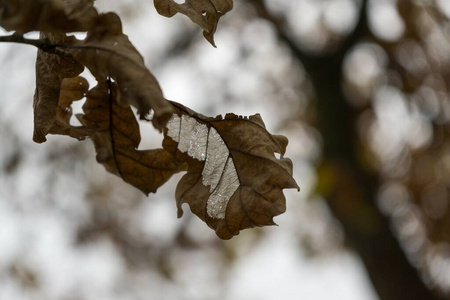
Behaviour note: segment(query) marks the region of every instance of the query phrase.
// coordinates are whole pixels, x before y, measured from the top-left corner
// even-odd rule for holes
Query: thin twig
[[[61,49],[64,45],[57,44],[53,44],[47,39],[28,39],[23,37],[23,35],[17,34],[5,36],[0,36],[0,42],[6,42],[22,44],[30,45],[34,46],[43,51],[52,54],[63,56],[72,56],[65,51]]]

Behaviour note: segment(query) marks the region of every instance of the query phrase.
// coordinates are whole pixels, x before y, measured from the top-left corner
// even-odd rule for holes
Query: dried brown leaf
[[[4,0],[0,0],[0,26],[7,30],[16,31],[20,33],[25,33],[31,31],[41,31],[59,33],[65,32],[82,31],[87,30],[94,26],[98,14],[96,10],[93,6],[93,0]]]
[[[172,154],[163,149],[158,149],[141,151],[137,149],[141,140],[139,126],[130,106],[126,103],[119,103],[119,89],[116,83],[100,84],[87,93],[87,99],[83,107],[84,115],[77,115],[81,123],[89,129],[89,134],[94,144],[97,154],[97,161],[103,165],[107,171],[120,177],[126,182],[136,187],[146,194],[154,192],[175,173],[183,169],[184,165],[176,162]]]
[[[83,127],[79,127],[70,125],[70,120],[72,116],[72,110],[71,106],[73,101],[80,100],[84,97],[89,88],[89,84],[85,78],[79,76],[71,78],[65,78],[62,82],[56,116],[53,124],[49,131],[50,134],[55,134],[66,135],[80,140],[84,139],[88,135],[87,130]]]
[[[68,50],[73,56],[78,61],[89,68],[98,81],[102,81],[109,77],[113,78],[117,83],[121,92],[121,97],[123,101],[127,101],[137,108],[142,117],[149,114],[151,108],[154,112],[153,125],[157,128],[162,129],[173,112],[172,107],[164,98],[158,82],[145,66],[144,61],[142,57],[122,31],[122,25],[119,17],[113,13],[109,13],[99,16],[97,26],[89,32],[87,38],[72,45],[69,45]]]
[[[46,142],[46,136],[53,125],[57,112],[58,104],[60,93],[61,84],[64,78],[70,78],[78,75],[84,70],[83,66],[70,57],[65,57],[54,54],[50,54],[38,49],[36,64],[36,88],[33,105],[34,111],[34,127],[33,140],[38,143]],[[47,38],[50,42],[55,44],[72,42],[73,38],[67,37],[63,34],[50,33],[50,34],[40,33],[41,38]]]
[[[171,17],[178,13],[188,16],[192,21],[200,26],[204,31],[203,33],[205,38],[215,47],[214,38],[214,34],[220,17],[224,15],[233,8],[233,0],[186,0],[184,3],[180,4],[173,0],[154,0],[154,4],[157,11],[160,14],[167,17]]]
[[[273,217],[285,212],[285,199],[282,189],[287,188],[299,188],[292,177],[292,161],[287,158],[276,158],[274,153],[284,154],[288,142],[286,137],[278,135],[272,135],[267,131],[259,114],[248,117],[244,117],[228,114],[223,118],[219,116],[215,118],[209,118],[196,113],[180,104],[173,103],[177,111],[168,123],[163,144],[164,148],[173,153],[181,161],[186,161],[188,165],[188,172],[180,181],[177,187],[176,194],[179,218],[183,213],[181,207],[183,203],[188,203],[192,211],[216,231],[217,235],[223,239],[228,239],[238,234],[240,230],[257,226],[274,225]]]

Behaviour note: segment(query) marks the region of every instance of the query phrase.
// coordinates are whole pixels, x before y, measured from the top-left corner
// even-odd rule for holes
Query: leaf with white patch
[[[233,114],[227,114],[224,119],[220,116],[213,118],[200,115],[177,103],[172,103],[176,112],[166,125],[163,147],[170,152],[180,161],[188,163],[188,171],[179,182],[176,193],[179,218],[183,213],[181,205],[188,202],[192,211],[210,226],[221,239],[228,239],[238,234],[240,230],[257,226],[274,225],[273,217],[285,212],[285,199],[282,189],[287,188],[299,188],[292,177],[292,162],[287,158],[276,159],[274,152],[283,156],[287,145],[287,138],[270,134],[266,129],[260,116],[241,117]]]

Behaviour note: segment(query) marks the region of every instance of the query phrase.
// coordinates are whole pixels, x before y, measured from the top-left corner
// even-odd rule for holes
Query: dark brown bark
[[[318,172],[328,172],[335,180],[326,188],[325,195],[328,204],[335,217],[341,222],[348,242],[360,256],[366,268],[369,277],[379,297],[384,300],[413,299],[420,299],[429,300],[438,298],[422,281],[419,271],[409,263],[404,252],[389,226],[389,220],[380,213],[375,202],[380,180],[377,174],[370,173],[357,158],[358,136],[356,130],[356,120],[357,113],[349,104],[343,91],[341,84],[343,80],[343,63],[346,53],[362,39],[370,36],[366,12],[367,1],[363,1],[360,12],[360,17],[354,31],[334,51],[321,54],[304,52],[285,31],[281,22],[268,11],[263,0],[251,0],[259,15],[273,24],[281,41],[289,47],[293,55],[302,63],[310,77],[316,94],[316,103],[319,122],[319,129],[323,138],[323,160]]]

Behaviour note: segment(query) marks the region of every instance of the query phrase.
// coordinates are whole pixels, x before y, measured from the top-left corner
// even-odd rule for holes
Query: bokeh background
[[[106,171],[95,160],[95,151],[90,141],[79,142],[68,137],[52,136],[42,145],[33,143],[32,99],[35,85],[34,64],[37,50],[25,45],[0,44],[0,299],[232,299],[236,300],[309,299],[448,299],[450,295],[450,81],[450,2],[446,0],[237,0],[234,9],[220,20],[215,38],[218,49],[214,48],[203,39],[200,29],[180,14],[170,19],[157,15],[151,0],[96,0],[99,11],[115,11],[121,16],[125,32],[144,57],[147,65],[159,81],[167,98],[181,103],[203,114],[213,116],[231,111],[242,116],[260,112],[270,133],[285,134],[290,141],[286,155],[294,161],[294,176],[302,191],[286,190],[288,211],[275,219],[279,226],[245,230],[229,241],[222,241],[186,207],[184,216],[177,220],[174,195],[175,187],[182,174],[175,176],[155,194],[146,197]],[[161,147],[162,136],[148,124],[141,123],[142,149]],[[81,112],[81,101],[74,104],[74,113]]]

